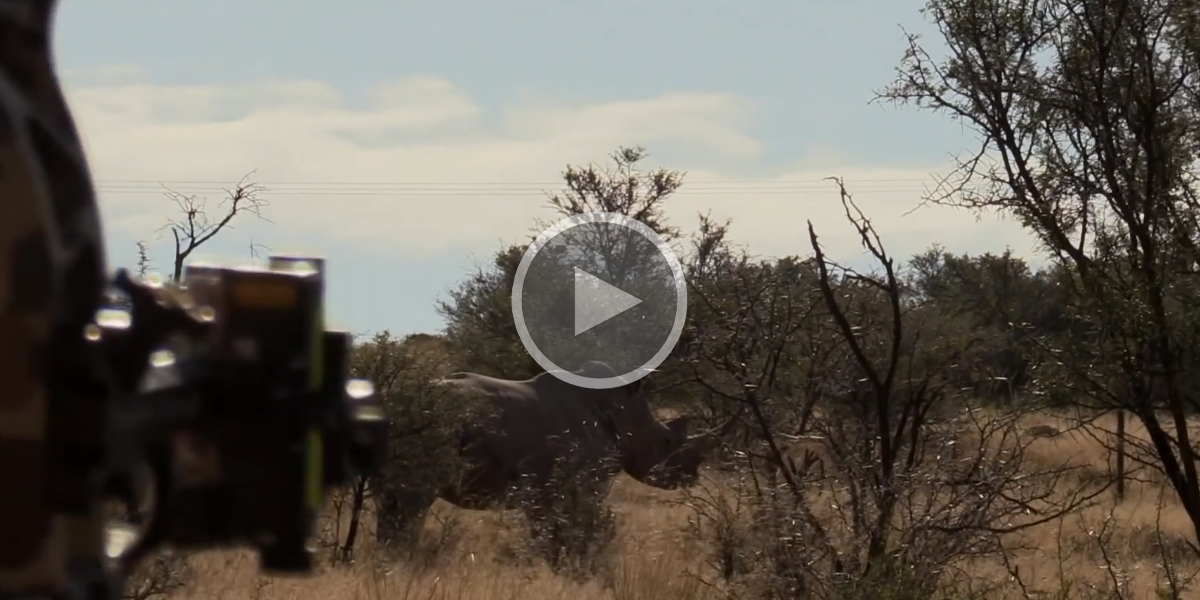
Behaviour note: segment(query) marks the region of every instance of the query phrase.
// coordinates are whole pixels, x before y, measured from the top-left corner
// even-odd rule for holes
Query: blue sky
[[[954,251],[1028,250],[1030,244],[1011,224],[933,209],[902,218],[951,156],[972,143],[957,126],[942,117],[868,104],[873,91],[887,84],[905,46],[903,30],[927,32],[917,1],[789,1],[687,2],[674,0],[556,1],[321,2],[282,0],[179,2],[113,0],[104,3],[62,2],[55,33],[59,64],[87,144],[103,204],[112,264],[129,265],[135,239],[151,240],[157,262],[165,268],[170,246],[154,232],[172,211],[152,182],[219,200],[221,183],[231,184],[252,168],[269,191],[271,224],[245,222],[207,250],[244,257],[251,239],[276,249],[315,248],[330,257],[331,317],[352,330],[433,331],[441,326],[432,303],[502,242],[518,240],[545,212],[538,190],[552,188],[565,164],[602,160],[617,144],[646,145],[656,164],[689,171],[682,196],[675,221],[690,228],[699,209],[734,219],[734,232],[753,250],[769,254],[804,253],[803,220],[812,217],[836,254],[853,261],[857,249],[837,218],[835,194],[821,176],[843,175],[900,256],[939,240]]]

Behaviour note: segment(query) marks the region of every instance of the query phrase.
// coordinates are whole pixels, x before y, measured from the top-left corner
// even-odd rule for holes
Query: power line
[[[506,192],[480,192],[472,193],[450,192],[429,193],[401,192],[358,193],[350,192],[300,192],[288,193],[275,191],[270,195],[278,197],[415,197],[525,197],[541,196],[541,193],[529,192],[518,193]],[[726,192],[703,191],[703,192],[681,190],[675,195],[684,197],[691,196],[722,195],[779,196],[794,195],[798,193],[820,191],[822,190],[809,190],[765,191],[745,190]],[[921,193],[925,191],[921,189],[900,190],[894,189],[858,189],[851,191],[854,196],[876,194]],[[125,192],[117,192],[127,195],[158,195],[151,191],[137,191]],[[99,191],[112,193],[111,190],[100,189]]]
[[[492,181],[426,181],[422,182],[404,181],[347,181],[323,180],[321,181],[297,181],[257,182],[259,185],[324,186],[366,185],[383,186],[442,186],[449,185],[456,186],[469,185],[480,186],[563,186],[562,180],[536,182]],[[812,179],[792,180],[750,179],[731,181],[685,181],[685,185],[732,184],[751,184],[830,184],[826,179]],[[96,180],[98,184],[148,184],[154,186],[180,184],[194,184],[231,185],[229,180]],[[854,180],[865,183],[903,183],[924,182],[924,178],[866,178]]]
[[[365,197],[421,197],[436,196],[459,197],[481,196],[502,197],[520,197],[541,196],[550,190],[427,190],[352,191],[348,190],[289,190],[269,189],[268,193],[273,196]],[[826,192],[836,193],[836,189],[808,188],[770,189],[742,188],[695,190],[682,189],[675,195],[684,196],[707,195],[752,195],[759,196],[782,195],[793,195],[799,193]],[[929,189],[922,187],[910,188],[855,188],[850,192],[855,195],[868,194],[919,193]],[[161,195],[165,191],[148,189],[118,189],[98,187],[97,191],[130,195]],[[172,188],[175,192],[187,194],[223,193],[223,190],[188,189]]]
[[[283,181],[257,183],[272,195],[287,196],[520,196],[542,195],[562,188],[564,182],[420,182]],[[829,180],[809,180],[707,181],[685,182],[678,194],[683,195],[727,195],[731,194],[782,195],[810,192],[834,192],[835,188]],[[103,180],[95,182],[98,191],[133,195],[160,194],[170,191],[187,194],[221,194],[228,188],[228,182],[204,181]],[[853,192],[866,194],[920,192],[930,190],[929,180],[909,178],[863,179],[853,181]]]

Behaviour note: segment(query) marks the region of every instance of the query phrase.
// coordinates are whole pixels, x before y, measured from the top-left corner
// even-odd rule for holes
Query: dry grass
[[[339,568],[327,567],[311,580],[258,577],[254,558],[246,552],[212,552],[191,557],[193,577],[186,587],[172,595],[173,600],[260,599],[335,600],[370,599],[535,599],[539,598],[693,600],[731,597],[709,565],[713,545],[688,522],[695,512],[680,504],[683,493],[654,490],[622,477],[614,486],[611,501],[619,522],[617,555],[609,575],[581,582],[552,574],[523,551],[524,527],[513,514],[459,510],[439,501],[426,524],[426,540],[411,554],[394,561],[384,560],[365,535],[356,565]],[[1117,505],[1113,499],[1057,522],[1028,531],[1015,540],[1010,564],[994,561],[962,565],[963,573],[953,578],[976,589],[981,581],[1003,586],[986,594],[987,598],[1114,598],[1097,590],[1119,585],[1127,598],[1155,598],[1164,584],[1162,564],[1171,564],[1184,578],[1200,568],[1185,546],[1193,526],[1170,492],[1154,481],[1130,483],[1126,499]],[[1047,464],[1089,465],[1092,476],[1103,477],[1109,472],[1110,453],[1093,437],[1068,431],[1056,435],[1040,425],[1067,430],[1064,420],[1044,414],[1026,425],[1035,440],[1034,458]],[[1130,436],[1145,434],[1130,422]],[[1182,597],[1200,597],[1200,590]]]
[[[693,557],[704,550],[684,533],[687,510],[669,505],[673,494],[649,490],[630,480],[621,480],[614,488],[614,508],[619,514],[621,549],[611,576],[582,582],[556,576],[525,553],[523,542],[524,529],[518,517],[510,514],[459,510],[439,500],[426,524],[425,538],[420,548],[396,561],[385,560],[369,536],[363,539],[356,565],[340,568],[327,567],[313,579],[267,578],[256,575],[256,561],[250,552],[209,552],[192,557],[193,581],[172,599],[303,599],[324,600],[360,598],[451,600],[526,598],[630,599],[689,598],[704,600],[712,591],[688,573],[704,568],[702,562]]]

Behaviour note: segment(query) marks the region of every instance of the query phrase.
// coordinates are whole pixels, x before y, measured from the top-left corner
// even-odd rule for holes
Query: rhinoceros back
[[[532,379],[521,381],[507,380],[473,373],[455,373],[444,380],[444,384],[460,386],[483,395],[491,416],[464,432],[463,445],[474,448],[473,453],[485,453],[489,460],[507,464],[518,463],[533,469],[565,452],[576,452],[584,456],[606,456],[612,453],[613,448],[595,399],[590,396],[595,391],[581,389],[556,379],[547,372]]]

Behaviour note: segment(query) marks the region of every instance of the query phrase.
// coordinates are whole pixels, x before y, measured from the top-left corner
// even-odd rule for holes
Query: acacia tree
[[[396,389],[405,366],[402,341],[393,337],[388,330],[374,334],[370,340],[356,345],[353,352],[350,371],[356,376],[365,378],[372,382],[380,398],[385,400],[396,397]],[[364,507],[369,491],[370,478],[361,475],[356,477],[349,490],[350,502],[350,520],[344,539],[337,541],[340,545],[337,549],[336,559],[343,562],[352,562],[361,525]]]
[[[1000,255],[986,253],[977,256],[953,255],[937,245],[913,257],[906,266],[906,283],[910,302],[932,305],[949,318],[966,320],[966,326],[993,334],[982,369],[974,373],[963,372],[955,382],[962,387],[971,387],[981,398],[1014,400],[1013,396],[1029,390],[1030,375],[1037,366],[1042,342],[1058,337],[1067,329],[1068,321],[1063,318],[1067,303],[1062,286],[1057,285],[1054,269],[1034,270],[1022,259],[1007,251]]]
[[[527,243],[505,246],[495,254],[492,264],[478,271],[450,292],[447,299],[438,303],[438,311],[446,321],[445,336],[451,347],[455,364],[462,370],[474,370],[491,375],[517,378],[530,377],[542,371],[521,344],[512,316],[511,295],[517,269],[527,248]],[[548,203],[557,220],[587,212],[612,212],[638,220],[666,239],[673,240],[679,236],[678,230],[667,223],[664,205],[682,185],[683,173],[664,169],[643,172],[639,166],[648,156],[646,149],[620,147],[611,156],[613,166],[568,166],[562,175],[565,188],[548,194]],[[606,266],[605,280],[619,287],[634,274],[630,269],[653,261],[637,261],[624,254],[644,250],[621,228],[591,227],[571,240],[572,251],[585,253],[591,261]],[[552,223],[542,219],[534,219],[538,233]],[[563,292],[571,291],[568,283]]]
[[[706,216],[702,218],[686,268],[690,304],[688,322],[664,374],[677,380],[681,396],[707,398],[709,412],[724,418],[736,414],[744,416],[734,438],[753,464],[758,459],[770,461],[780,452],[774,433],[799,434],[807,428],[820,380],[813,369],[820,369],[828,347],[828,332],[816,326],[821,301],[815,292],[816,270],[812,261],[791,257],[775,259],[755,259],[744,250],[736,248],[728,241],[730,222],[716,223]],[[760,440],[766,448],[759,450],[753,440]]]
[[[1169,0],[928,0],[925,11],[946,43],[945,56],[935,57],[912,35],[895,80],[879,97],[950,116],[978,134],[979,150],[963,162],[930,201],[978,210],[998,211],[1015,217],[1071,275],[1074,316],[1087,330],[1059,349],[1063,379],[1095,409],[1129,409],[1147,428],[1156,465],[1170,482],[1200,535],[1200,481],[1186,415],[1197,407],[1197,396],[1187,374],[1196,320],[1194,308],[1198,223],[1195,165],[1200,155],[1200,22],[1194,3]]]
[[[461,370],[481,372],[489,375],[522,378],[531,377],[540,371],[536,363],[525,351],[521,343],[512,317],[511,304],[511,293],[517,269],[526,246],[514,245],[497,251],[490,266],[479,269],[449,292],[447,299],[438,301],[437,311],[445,320],[445,337],[451,348],[454,362]]]
[[[549,196],[549,204],[559,216],[567,217],[587,212],[607,212],[621,214],[642,222],[667,240],[677,239],[681,234],[678,228],[670,225],[665,216],[664,205],[683,185],[684,172],[660,168],[644,173],[639,166],[649,155],[644,147],[620,147],[610,155],[614,167],[605,168],[592,164],[585,167],[568,166],[562,175],[566,188]]]
[[[338,559],[352,561],[367,498],[372,498],[376,505],[376,534],[382,541],[412,541],[424,520],[425,511],[407,514],[406,496],[428,494],[455,480],[459,465],[459,433],[481,413],[479,403],[437,383],[450,371],[442,339],[417,333],[400,339],[385,330],[356,345],[351,362],[351,371],[354,376],[367,378],[373,383],[383,406],[389,427],[389,454],[383,473],[377,477],[357,479],[349,489],[350,523],[338,550]]]
[[[530,332],[538,345],[565,368],[576,368],[589,360],[604,360],[615,366],[642,362],[641,355],[652,343],[655,350],[671,324],[649,318],[638,320],[639,314],[674,301],[674,286],[663,286],[663,261],[647,257],[658,250],[642,236],[623,227],[603,223],[573,229],[561,239],[557,237],[538,250],[539,276],[526,279],[523,301],[526,314],[536,314],[541,321]],[[544,371],[522,345],[513,317],[512,296],[516,273],[529,243],[501,247],[489,268],[481,269],[450,292],[449,298],[437,306],[446,323],[445,332],[455,370],[480,372],[488,375],[519,379],[532,377]],[[565,187],[548,195],[553,220],[533,219],[539,233],[556,221],[585,213],[614,213],[635,219],[668,240],[677,239],[679,231],[667,223],[664,205],[682,184],[683,173],[665,169],[643,170],[640,165],[648,155],[643,148],[619,148],[611,156],[612,166],[568,166],[562,175]],[[541,499],[554,507],[533,526],[537,546],[555,568],[561,568],[568,557],[573,568],[590,569],[614,530],[608,507],[596,501],[604,492],[579,485],[579,473],[565,464],[554,473],[556,492]],[[574,341],[574,266],[643,299],[669,293],[663,302],[645,301],[627,312],[622,321],[604,324],[624,328],[618,332],[594,330],[596,343],[583,347]],[[402,515],[396,521],[412,520],[409,515]],[[546,269],[545,263],[559,263]]]

